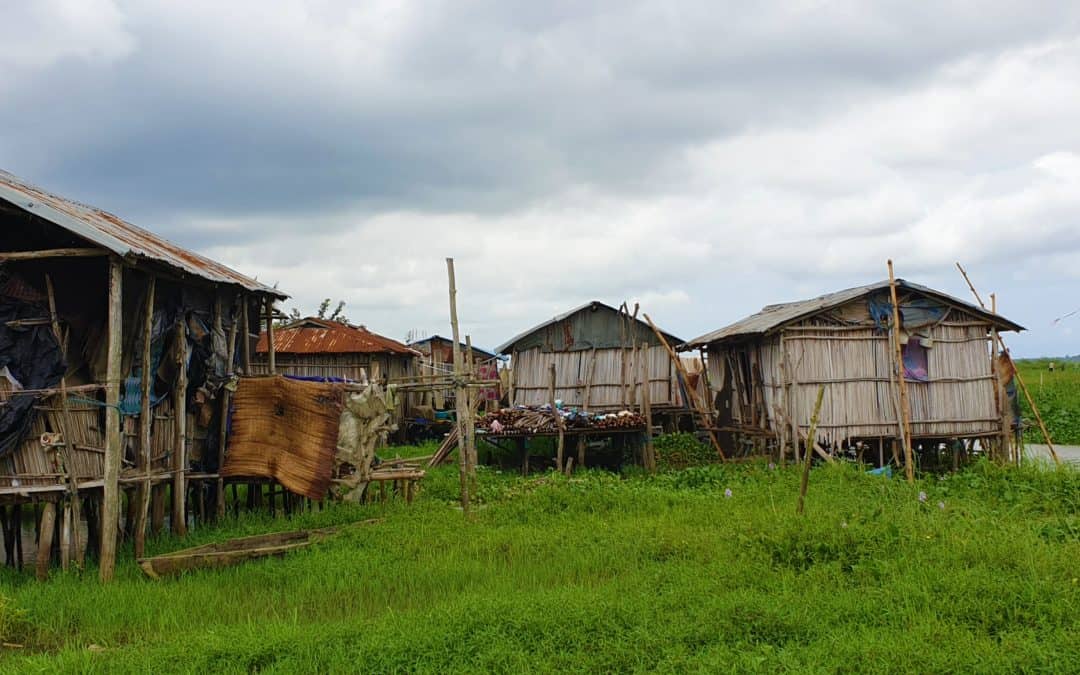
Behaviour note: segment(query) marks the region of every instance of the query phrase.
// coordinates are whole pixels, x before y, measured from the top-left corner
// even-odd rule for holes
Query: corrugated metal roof
[[[64,198],[37,187],[7,172],[0,170],[0,198],[20,209],[50,222],[98,246],[123,257],[148,259],[213,282],[235,284],[252,291],[267,293],[279,298],[288,298],[287,294],[258,282],[226,266],[183,248],[100,209]]]
[[[412,347],[419,345],[423,345],[436,340],[453,345],[453,340],[436,334],[425,338],[412,341],[408,345]],[[484,355],[492,359],[496,354],[482,348],[473,345],[472,350],[476,353]],[[459,343],[460,347],[463,351],[467,349],[467,345],[463,343]]]
[[[792,322],[831,308],[836,307],[874,292],[889,289],[889,280],[879,282],[826,294],[812,299],[766,306],[759,312],[727,326],[696,338],[680,346],[680,349],[697,348],[711,343],[733,338],[765,334]],[[1021,331],[1023,327],[1001,316],[984,310],[979,307],[937,290],[897,278],[897,287],[914,291],[932,297],[981,317],[1003,329]]]
[[[313,317],[309,317],[294,322],[288,326],[276,328],[274,337],[275,353],[310,354],[385,353],[417,356],[418,352],[399,342],[372,332],[364,328]],[[260,336],[257,346],[257,352],[264,353],[268,351],[268,338],[265,330]]]
[[[508,354],[510,349],[518,342],[530,335],[553,324],[563,321],[577,313],[592,308],[602,308],[618,314],[618,309],[599,301],[594,300],[556,316],[515,336],[505,343],[496,348],[496,352],[500,354]],[[674,336],[661,329],[662,334],[671,346],[681,343],[681,339]],[[651,332],[651,328],[641,319],[635,320]]]

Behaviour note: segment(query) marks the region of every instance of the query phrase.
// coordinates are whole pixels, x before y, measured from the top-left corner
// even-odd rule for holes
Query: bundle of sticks
[[[502,435],[515,434],[552,433],[557,431],[556,420],[549,406],[532,407],[518,406],[513,408],[506,408],[490,412],[477,420],[477,428],[483,432]],[[593,414],[583,411],[558,409],[558,413],[566,430],[645,429],[645,420],[640,414],[625,410],[615,414]]]

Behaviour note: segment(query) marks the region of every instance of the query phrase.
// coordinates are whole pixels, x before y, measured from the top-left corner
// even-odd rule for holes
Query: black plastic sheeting
[[[60,347],[49,325],[45,324],[19,327],[9,326],[8,323],[18,319],[41,319],[49,316],[48,310],[35,304],[0,295],[0,369],[7,367],[9,373],[25,389],[37,389],[54,387],[60,382],[66,367]],[[39,396],[33,395],[16,396],[0,406],[0,457],[6,456],[14,449],[23,437],[35,414],[33,406]]]

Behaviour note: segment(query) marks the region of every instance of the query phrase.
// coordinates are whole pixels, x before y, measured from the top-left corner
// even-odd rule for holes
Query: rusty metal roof
[[[408,346],[415,348],[434,342],[441,342],[449,345],[453,345],[453,340],[437,334],[410,342]],[[472,349],[475,354],[479,354],[489,358],[495,358],[497,355],[473,344]],[[469,347],[464,343],[459,343],[460,349],[464,352]]]
[[[765,306],[761,311],[725,327],[698,337],[680,346],[680,350],[702,347],[712,343],[732,339],[766,334],[793,322],[846,303],[872,293],[889,289],[889,280],[834,292],[806,300]],[[1023,327],[1001,316],[937,290],[901,279],[896,279],[897,289],[912,290],[924,295],[932,297],[982,318],[1004,330],[1021,331]]]
[[[100,247],[126,258],[151,260],[216,283],[235,284],[252,291],[265,293],[280,298],[288,298],[287,294],[258,282],[224,265],[185,249],[154,234],[129,223],[110,213],[51,193],[0,169],[0,198],[18,208],[52,223]]]
[[[314,317],[310,317],[295,321],[287,326],[275,329],[274,339],[275,353],[310,354],[387,353],[415,356],[418,352],[399,342],[372,332],[365,328]],[[265,330],[260,336],[257,346],[257,352],[264,353],[268,351],[268,338]]]

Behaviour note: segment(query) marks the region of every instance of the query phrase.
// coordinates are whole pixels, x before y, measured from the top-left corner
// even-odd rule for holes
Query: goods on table
[[[503,435],[546,433],[555,433],[558,429],[550,405],[541,406],[518,406],[489,412],[476,420],[476,428],[483,433]],[[563,421],[564,428],[568,431],[595,430],[645,430],[645,419],[637,413],[626,410],[616,413],[596,414],[581,410],[560,408],[557,401],[556,412]]]

